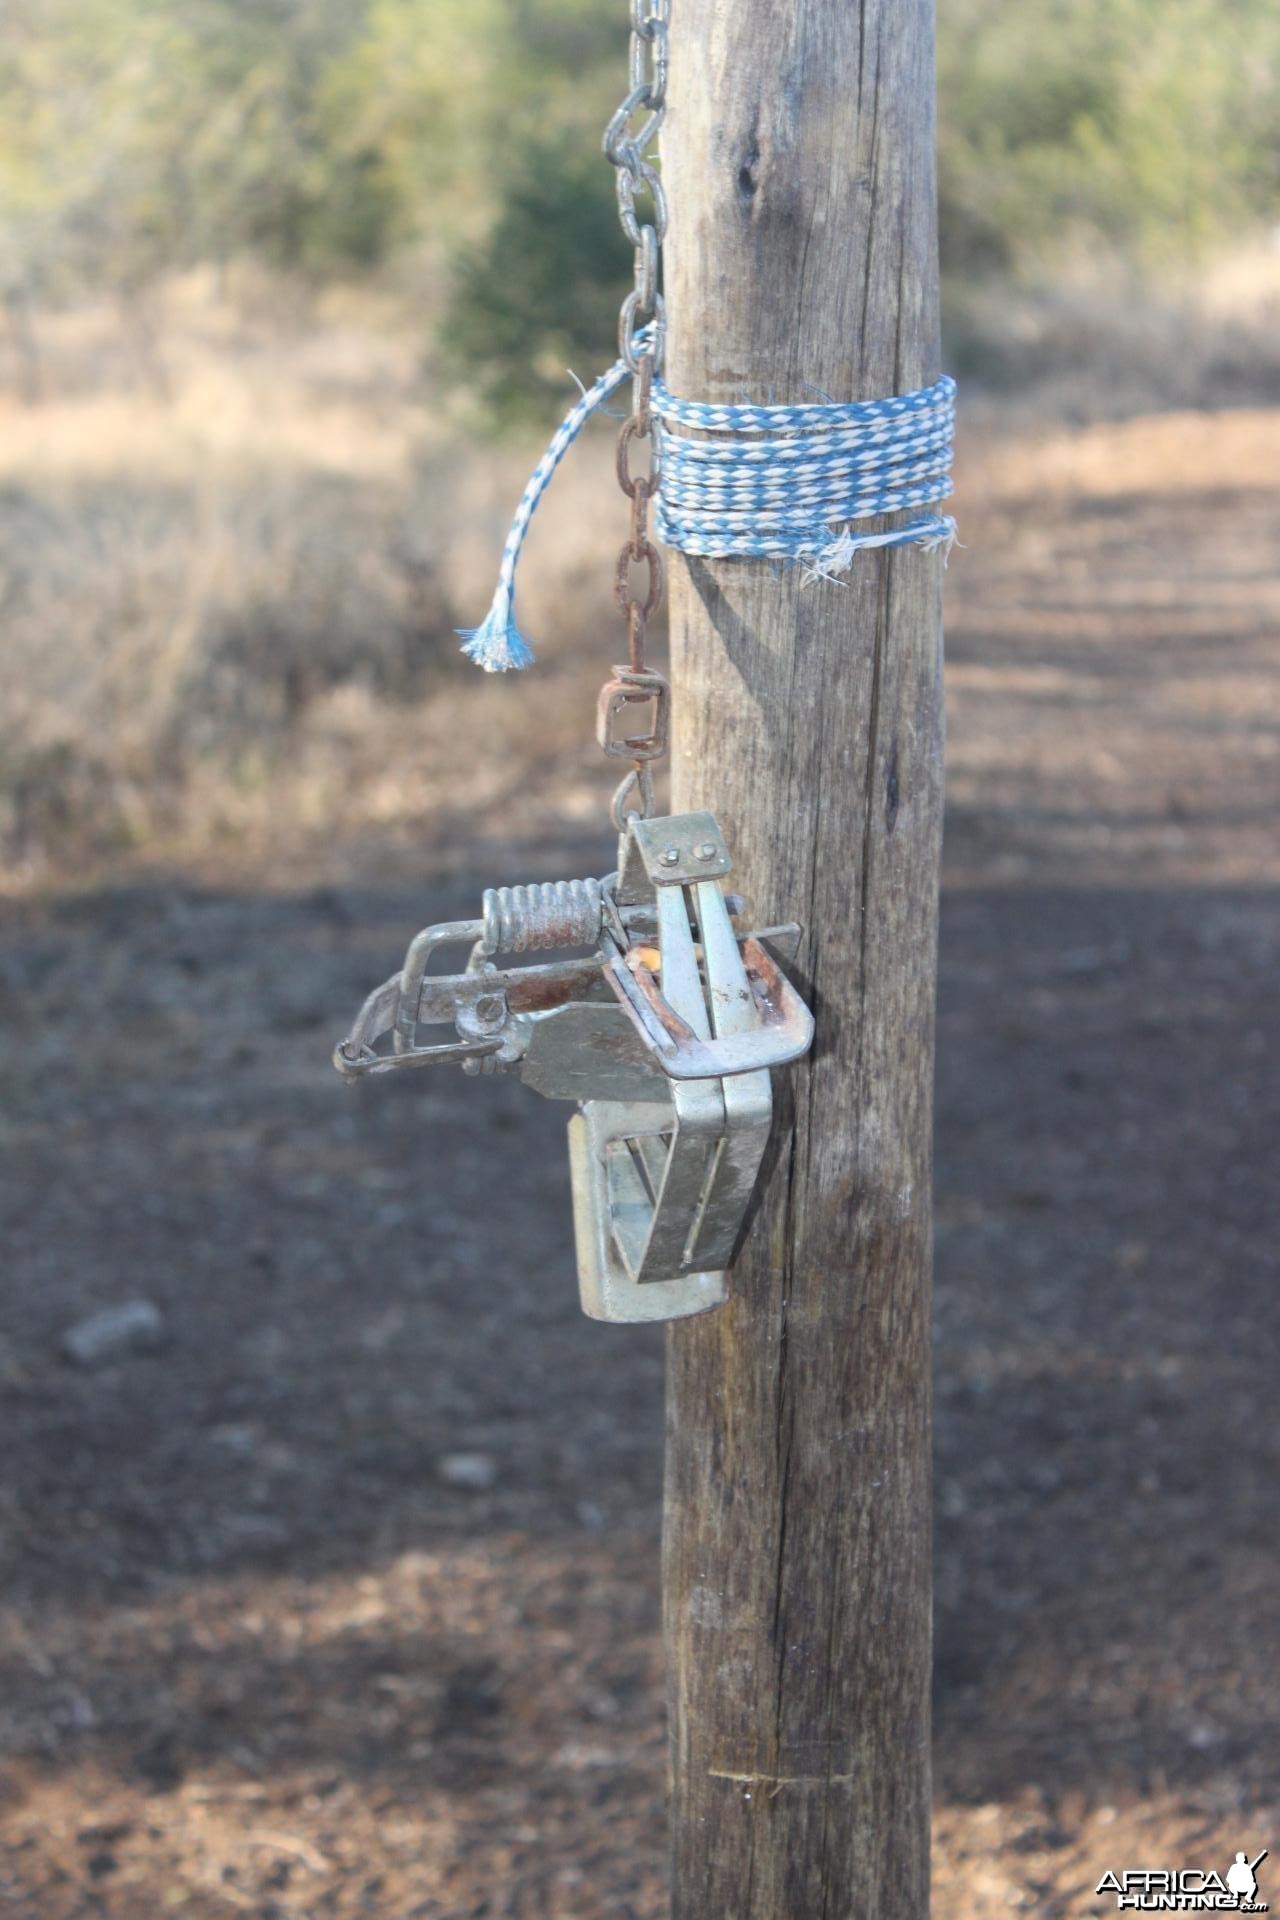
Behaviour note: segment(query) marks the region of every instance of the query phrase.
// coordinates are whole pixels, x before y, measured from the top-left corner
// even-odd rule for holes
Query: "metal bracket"
[[[634,863],[627,859],[632,847],[651,891],[673,885],[689,885],[725,877],[732,866],[726,843],[714,816],[707,811],[646,820],[632,818],[626,838],[629,844],[622,857],[622,875],[624,882],[629,869],[634,871]]]

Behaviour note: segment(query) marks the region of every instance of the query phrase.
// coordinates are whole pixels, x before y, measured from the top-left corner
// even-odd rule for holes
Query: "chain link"
[[[647,667],[645,653],[647,623],[660,601],[664,579],[662,555],[648,535],[649,504],[659,485],[660,458],[650,403],[653,378],[661,366],[665,336],[665,309],[659,285],[661,248],[668,226],[667,202],[660,174],[649,156],[665,117],[669,64],[670,0],[630,0],[629,90],[606,126],[602,149],[615,171],[620,223],[635,252],[634,285],[622,304],[619,321],[619,353],[634,377],[633,411],[620,432],[617,453],[618,481],[630,507],[629,534],[616,563],[615,592],[627,626],[628,661],[601,690],[599,740],[606,754],[635,751],[634,764],[614,796],[611,813],[620,828],[631,811],[647,817],[654,803],[650,762],[666,753],[670,693],[664,678]],[[615,716],[640,703],[651,703],[654,720],[648,735],[614,737]],[[648,444],[648,472],[632,473],[630,462],[634,444]],[[638,593],[632,579],[642,569],[643,593]],[[648,203],[647,218],[636,205]]]

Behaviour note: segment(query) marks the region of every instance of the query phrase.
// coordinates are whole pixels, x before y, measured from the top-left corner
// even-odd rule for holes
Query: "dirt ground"
[[[359,1001],[423,921],[470,910],[483,883],[603,869],[608,845],[577,819],[534,806],[518,834],[423,819],[418,839],[314,834],[267,863],[146,861],[15,889],[0,940],[4,1459],[0,1468],[0,1912],[22,1920],[151,1920],[155,1916],[411,1920],[654,1920],[664,1909],[663,1764],[658,1588],[661,1337],[587,1323],[576,1305],[561,1117],[516,1086],[443,1075],[343,1093],[327,1057]],[[1273,1382],[1278,1317],[1274,1192],[1280,773],[1280,412],[1171,416],[1027,438],[972,418],[949,591],[950,775],[938,1054],[936,1912],[953,1920],[1105,1913],[1092,1889],[1108,1867],[1225,1866],[1238,1849],[1280,1848],[1280,1506]],[[60,1356],[63,1332],[95,1308],[141,1296],[165,1316],[162,1348],[79,1369]]]

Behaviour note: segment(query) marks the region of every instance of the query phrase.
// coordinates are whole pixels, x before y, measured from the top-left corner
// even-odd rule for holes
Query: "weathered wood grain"
[[[929,1340],[931,1082],[943,728],[939,558],[915,551],[858,556],[849,585],[808,587],[759,563],[671,560],[676,808],[712,806],[736,851],[735,882],[762,920],[796,916],[807,928],[799,969],[820,1023],[813,1059],[780,1078],[771,1171],[721,1313],[669,1328],[665,1591],[670,1684],[675,1920],[922,1920],[928,1909],[930,1581]],[[672,213],[666,268],[671,327],[666,375],[676,392],[711,400],[871,397],[930,383],[940,373],[935,252],[933,21],[930,0],[676,0],[664,165]]]

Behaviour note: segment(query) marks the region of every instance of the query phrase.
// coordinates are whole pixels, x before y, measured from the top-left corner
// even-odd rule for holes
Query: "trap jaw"
[[[722,833],[709,812],[645,821],[632,816],[622,837],[614,898],[623,921],[652,913],[657,948],[633,941],[604,964],[605,979],[637,1036],[661,1069],[660,1101],[589,1099],[569,1128],[580,1288],[584,1309],[595,1317],[629,1322],[684,1317],[723,1303],[726,1279],[768,1138],[773,1111],[769,1067],[806,1050],[813,1029],[807,1011],[758,941],[737,939],[721,883],[731,864]]]
[[[402,971],[370,995],[334,1062],[348,1078],[423,1064],[461,1063],[468,1072],[516,1071],[537,1093],[580,1103],[568,1128],[577,1261],[583,1309],[594,1318],[629,1323],[685,1317],[719,1306],[769,1133],[772,1111],[770,1069],[803,1056],[812,1042],[813,1019],[768,948],[793,955],[800,930],[781,926],[762,935],[738,934],[721,882],[732,865],[722,833],[709,812],[644,820],[631,815],[620,840],[618,873],[605,879],[488,891],[482,919],[429,927],[413,940]],[[498,956],[544,948],[591,946],[590,956],[501,969]],[[433,951],[455,941],[471,947],[464,972],[439,977],[425,971]],[[457,1038],[420,1045],[418,1027],[451,1021]],[[393,1051],[378,1052],[376,1042],[389,1033]]]

